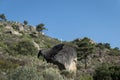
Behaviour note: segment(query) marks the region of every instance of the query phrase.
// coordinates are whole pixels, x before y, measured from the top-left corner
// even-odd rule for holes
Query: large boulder
[[[38,56],[39,58],[39,56],[43,56],[46,60],[48,62],[58,65],[58,66],[60,70],[64,70],[65,69],[69,71],[76,72],[77,57],[77,54],[75,48],[69,45],[65,44],[59,44],[53,47],[53,48],[42,50],[39,51]]]

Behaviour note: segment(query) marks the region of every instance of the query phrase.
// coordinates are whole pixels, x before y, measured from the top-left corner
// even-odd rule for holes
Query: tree
[[[104,44],[105,48],[110,49],[111,49],[111,47],[109,43],[106,43]]]
[[[24,20],[24,25],[27,25],[28,23],[28,21]]]
[[[114,50],[119,51],[120,51],[118,47],[115,47]]]
[[[6,21],[7,20],[5,15],[4,14],[0,14],[0,18],[4,21]]]
[[[40,25],[39,23],[36,27],[36,29],[38,32],[42,32],[44,30],[48,30],[43,26],[45,26],[42,22]]]
[[[87,67],[87,61],[88,55],[92,54],[94,50],[94,46],[95,46],[91,41],[89,38],[86,37],[82,39],[78,41],[78,39],[76,44],[78,47],[77,51],[78,49],[78,53],[77,57],[78,55],[78,60],[80,60],[81,59],[81,55],[82,57],[85,61],[85,70]]]
[[[120,51],[118,47],[114,47],[116,48],[111,49],[109,53],[109,55],[114,56],[120,56]]]
[[[98,49],[99,47],[99,54],[100,58],[102,54],[102,50],[106,49],[105,48],[104,44],[100,43],[99,42],[96,46]]]

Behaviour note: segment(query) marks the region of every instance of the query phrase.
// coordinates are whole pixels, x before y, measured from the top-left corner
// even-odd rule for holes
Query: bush
[[[118,48],[117,50],[117,46],[116,48],[110,50],[109,55],[114,56],[120,56],[120,50]]]
[[[58,71],[52,68],[48,68],[50,69],[46,69],[43,74],[45,80],[63,80],[63,78]]]
[[[25,67],[18,68],[18,69],[10,73],[8,77],[9,80],[44,80],[42,75],[41,75],[38,73],[36,68],[34,67],[29,67],[25,66]]]
[[[6,76],[3,72],[0,72],[0,80],[8,80]]]
[[[36,55],[37,51],[37,48],[35,48],[33,43],[32,42],[28,40],[24,40],[24,41],[19,42],[17,46],[16,45],[17,48],[16,49],[18,52],[18,54],[27,55]]]
[[[63,77],[68,79],[71,80],[69,79],[74,79],[76,75],[74,72],[66,71],[68,70],[63,70],[62,72],[61,70],[61,75],[63,75]]]
[[[15,24],[12,24],[13,29],[18,30],[20,29],[18,28],[19,26]]]
[[[20,65],[16,63],[12,63],[11,61],[4,59],[0,59],[0,71],[8,72],[6,71],[12,70],[18,67]]]
[[[80,74],[80,79],[78,80],[93,80],[92,76],[88,74],[82,74],[81,76]]]
[[[8,48],[6,44],[0,40],[0,47],[1,47],[6,50],[8,49]]]
[[[0,25],[0,29],[4,27],[3,25]]]
[[[120,80],[120,66],[114,65],[103,64],[102,66],[98,67],[95,71],[94,77],[93,75],[94,80]]]

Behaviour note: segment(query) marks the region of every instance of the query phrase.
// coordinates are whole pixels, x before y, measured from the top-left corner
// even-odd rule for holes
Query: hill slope
[[[46,62],[42,57],[38,59],[37,56],[38,51],[41,49],[49,48],[62,42],[57,39],[55,39],[45,35],[41,32],[37,32],[35,27],[34,27],[30,25],[25,25],[21,23],[17,22],[5,21],[0,21],[0,80],[44,80],[68,80],[72,79],[79,80],[100,80],[98,79],[93,79],[94,74],[96,69],[104,64],[105,64],[108,66],[119,66],[120,64],[120,51],[117,47],[115,48],[111,48],[109,44],[100,43],[96,43],[90,39],[86,40],[85,39],[87,38],[81,39],[77,39],[73,41],[69,42],[63,42],[63,43],[72,45],[76,47],[78,54],[78,67],[76,76],[73,76],[73,74],[69,72],[65,71],[60,71],[57,66],[54,65]],[[83,48],[88,49],[91,47],[92,45],[92,50],[95,51],[91,54],[87,54],[86,60],[87,66],[85,70],[85,53],[82,52]],[[87,47],[85,47],[80,43],[84,43],[82,42],[93,44],[91,45],[87,45]],[[120,73],[118,74],[119,76],[120,74]]]

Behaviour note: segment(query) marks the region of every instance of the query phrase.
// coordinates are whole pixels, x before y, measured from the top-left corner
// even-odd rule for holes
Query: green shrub
[[[74,73],[66,70],[62,70],[64,71],[61,71],[61,76],[62,74],[64,78],[71,79],[75,79],[73,78],[77,75]]]
[[[118,48],[117,50],[117,46],[116,48],[110,50],[109,55],[114,56],[120,56],[120,50]]]
[[[0,80],[8,80],[5,74],[1,72],[0,73]]]
[[[13,29],[18,30],[20,30],[18,28],[19,26],[15,24],[12,24]]]
[[[58,71],[52,68],[48,68],[50,69],[46,69],[43,74],[45,80],[63,80],[63,78]]]
[[[94,80],[120,80],[120,66],[116,65],[112,65],[104,64],[102,65],[95,70],[95,72],[94,77],[93,75]]]
[[[93,80],[92,76],[88,74],[82,74],[81,76],[80,74],[80,79],[78,80]]]
[[[17,68],[19,65],[20,64],[14,63],[11,62],[11,61],[4,59],[0,59],[0,71],[2,71],[6,72],[13,69]]]
[[[13,55],[17,55],[16,52],[17,54],[16,47],[17,43],[13,43],[12,45],[8,43],[7,42],[7,47],[5,49],[9,54]]]
[[[11,80],[44,80],[42,75],[39,74],[41,73],[38,73],[36,68],[34,67],[30,67],[24,66],[26,67],[22,67],[15,70],[9,74],[8,79]]]
[[[6,44],[0,40],[0,47],[2,47],[4,49],[8,49],[8,48]]]
[[[25,41],[22,41],[17,44],[16,49],[18,53],[18,54],[27,55],[36,55],[37,51],[37,48],[35,48],[33,43],[32,42],[28,40],[23,40]]]
[[[0,29],[4,27],[3,25],[0,25]]]

